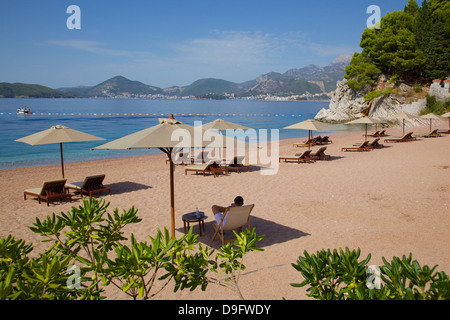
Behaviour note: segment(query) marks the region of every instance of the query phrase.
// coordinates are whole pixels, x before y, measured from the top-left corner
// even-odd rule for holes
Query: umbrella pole
[[[172,161],[172,157],[170,155],[170,163],[169,161],[170,169],[170,188],[171,208],[171,226],[172,236],[174,239],[175,235],[175,217],[174,198],[174,165]]]
[[[310,151],[311,147],[312,133],[310,129],[309,131],[308,142],[308,148]]]
[[[163,149],[165,148],[158,148],[162,151],[167,154],[167,155],[169,159],[170,181],[170,193],[171,213],[171,228],[172,238],[176,237],[175,236],[175,218],[174,197],[174,165],[172,159],[172,154],[173,148]]]
[[[60,147],[61,159],[62,177],[64,180],[64,169],[63,154],[63,150],[62,143],[60,143]]]

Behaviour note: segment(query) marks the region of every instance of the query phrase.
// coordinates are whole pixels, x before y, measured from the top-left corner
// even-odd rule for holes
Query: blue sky
[[[229,0],[225,1],[211,0],[167,0],[163,1],[143,0],[114,1],[99,0],[0,0],[0,82],[38,83],[54,88],[82,85],[95,85],[116,75],[122,75],[130,79],[163,88],[187,85],[200,78],[218,78],[239,83],[253,79],[262,74],[274,71],[282,73],[292,68],[298,68],[311,64],[326,65],[342,54],[351,54],[360,50],[359,45],[361,35],[371,14],[365,13],[370,5],[378,5],[383,16],[388,12],[403,10],[408,0],[329,0],[315,1],[293,0]],[[67,29],[66,21],[72,15],[65,12],[70,5],[78,5],[81,11],[81,29]]]

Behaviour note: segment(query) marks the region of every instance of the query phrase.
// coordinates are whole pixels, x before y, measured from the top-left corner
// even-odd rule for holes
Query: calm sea
[[[60,163],[60,153],[58,144],[31,146],[14,140],[49,128],[59,124],[100,137],[110,141],[158,124],[158,118],[165,117],[170,113],[174,114],[176,119],[193,126],[195,121],[209,122],[218,118],[237,123],[256,130],[263,129],[279,129],[280,140],[307,136],[309,131],[299,130],[287,130],[282,128],[315,116],[320,109],[328,106],[328,102],[318,102],[294,101],[290,102],[225,100],[142,100],[120,99],[0,99],[0,169],[56,164]],[[93,147],[100,145],[108,141],[63,143],[65,163],[153,154],[162,152],[158,150],[89,150]],[[17,115],[17,108],[25,106],[31,108],[32,115]],[[342,130],[353,130],[345,128]]]

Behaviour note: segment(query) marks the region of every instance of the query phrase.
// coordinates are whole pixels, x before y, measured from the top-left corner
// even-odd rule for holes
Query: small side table
[[[201,216],[199,217],[196,216],[196,212],[192,212],[183,215],[182,218],[184,225],[184,230],[185,234],[186,234],[190,227],[190,223],[193,222],[198,222],[199,226],[199,235],[202,236],[202,228],[205,232],[204,221],[208,217],[204,215],[204,212],[199,212]]]

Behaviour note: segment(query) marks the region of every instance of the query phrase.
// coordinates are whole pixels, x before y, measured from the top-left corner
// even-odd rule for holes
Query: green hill
[[[201,79],[196,81],[190,85],[184,87],[182,93],[183,96],[199,96],[209,94],[222,94],[229,93],[227,94],[237,93],[242,90],[240,85],[235,83],[220,79],[207,78],[209,79]]]
[[[130,96],[132,97],[149,95],[156,94],[163,94],[163,90],[160,88],[148,85],[138,81],[133,81],[126,78],[122,76],[116,76],[101,83],[93,87],[83,87],[65,88],[61,88],[61,90],[75,94],[82,97],[113,97],[122,95],[123,96]]]
[[[0,83],[0,97],[7,98],[19,98],[23,97],[36,98],[71,98],[76,97],[71,93],[64,92],[40,85],[33,84],[13,83],[4,83]]]

